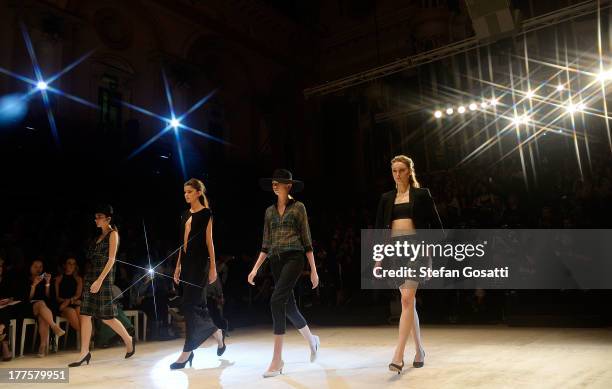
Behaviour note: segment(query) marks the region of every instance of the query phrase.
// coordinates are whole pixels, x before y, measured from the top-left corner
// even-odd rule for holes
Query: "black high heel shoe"
[[[184,362],[175,362],[170,365],[170,369],[183,369],[186,365],[188,362],[191,368],[192,365],[192,361],[195,353],[191,352],[188,359]]]
[[[425,352],[423,350],[423,361],[417,362],[419,361],[413,361],[413,367],[418,368],[422,368],[424,365]]]
[[[224,330],[222,330],[222,339],[223,347],[219,348],[217,348],[217,356],[222,356],[226,349],[225,339],[226,335],[226,331]]]
[[[135,347],[136,341],[133,335],[132,338],[132,351],[125,354],[125,359],[129,358],[134,355],[135,351]]]
[[[389,370],[398,373],[398,375],[401,374],[402,370],[404,366],[404,362],[402,359],[402,364],[400,365],[394,363],[390,363],[389,366]]]
[[[77,367],[81,366],[85,361],[87,364],[88,365],[91,358],[91,354],[89,351],[86,356],[81,360],[77,362],[75,362],[68,364],[68,367]]]

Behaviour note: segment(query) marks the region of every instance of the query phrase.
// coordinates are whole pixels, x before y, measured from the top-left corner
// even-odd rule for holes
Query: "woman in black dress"
[[[390,229],[392,239],[404,241],[417,241],[416,235],[418,229],[435,228],[442,229],[442,224],[429,190],[425,188],[421,188],[417,180],[413,160],[404,155],[398,155],[391,160],[392,175],[397,189],[384,193],[379,200],[375,229]],[[415,296],[418,285],[425,280],[417,276],[396,281],[394,286],[399,288],[401,295],[401,305],[402,309],[399,324],[399,338],[392,361],[389,365],[389,370],[400,373],[404,366],[403,357],[407,341],[413,328],[414,339],[417,352],[412,366],[419,368],[423,366],[425,354],[422,345],[418,316],[416,311]],[[405,258],[390,259],[395,269],[405,265],[415,268],[417,275],[419,267],[429,266],[429,258],[421,257],[412,262],[406,262]]]
[[[181,216],[181,246],[174,274],[174,283],[182,282],[182,312],[185,318],[186,328],[186,337],[183,351],[177,360],[170,365],[170,369],[183,369],[188,361],[191,366],[194,355],[193,350],[197,349],[209,336],[214,336],[218,343],[217,355],[221,356],[225,351],[225,333],[215,326],[206,307],[206,286],[217,279],[214,248],[212,234],[212,214],[206,198],[204,184],[199,180],[192,178],[184,184],[184,197],[190,208]]]
[[[135,352],[135,339],[129,335],[122,323],[117,318],[117,308],[112,296],[112,286],[114,282],[114,266],[119,243],[119,235],[117,229],[110,223],[113,216],[113,209],[109,204],[98,208],[95,214],[96,225],[101,231],[100,236],[90,244],[87,257],[88,263],[80,312],[81,342],[81,354],[78,362],[70,363],[68,367],[76,367],[85,362],[89,364],[91,356],[89,349],[92,330],[92,316],[94,316],[113,329],[122,339],[126,346],[125,358],[131,357]]]
[[[80,331],[80,324],[79,319],[81,299],[83,287],[83,280],[78,271],[78,266],[75,258],[69,257],[64,264],[64,273],[55,278],[55,285],[56,301],[58,305],[61,316],[67,319],[71,327],[76,331]]]
[[[26,284],[28,287],[23,292],[23,301],[29,302],[29,304],[24,304],[24,316],[36,318],[38,325],[40,341],[38,356],[43,358],[48,351],[48,342],[49,328],[51,328],[57,337],[64,335],[65,331],[55,324],[53,314],[49,306],[51,299],[50,289],[51,285],[51,274],[43,272],[43,262],[40,260],[34,260],[30,267],[30,275]]]

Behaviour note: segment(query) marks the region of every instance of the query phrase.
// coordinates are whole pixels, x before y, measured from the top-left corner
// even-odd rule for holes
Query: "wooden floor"
[[[215,355],[216,345],[209,341],[196,351],[193,368],[176,371],[169,370],[168,365],[175,360],[182,346],[182,340],[138,343],[136,356],[129,360],[123,360],[124,348],[94,350],[91,365],[70,369],[70,384],[53,384],[53,387],[124,388],[261,388],[514,388],[612,388],[612,329],[509,328],[505,326],[424,326],[422,332],[427,356],[424,369],[411,368],[415,348],[410,342],[406,354],[407,369],[399,376],[388,371],[387,366],[393,351],[396,327],[324,327],[313,330],[321,339],[320,359],[314,363],[309,363],[309,349],[296,330],[291,330],[286,337],[284,358],[285,368],[282,377],[263,379],[260,374],[268,367],[273,337],[269,328],[253,328],[237,330],[227,339],[228,349],[221,359]],[[3,368],[34,367],[62,367],[76,359],[77,353],[63,351],[41,359],[31,355],[0,364]],[[42,388],[42,384],[12,386]]]

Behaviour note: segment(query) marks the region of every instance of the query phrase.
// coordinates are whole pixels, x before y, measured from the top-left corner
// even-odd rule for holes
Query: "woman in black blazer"
[[[442,224],[431,195],[428,189],[421,188],[416,178],[413,161],[405,155],[398,155],[391,160],[391,170],[397,188],[385,193],[381,196],[378,206],[375,229],[390,229],[392,239],[413,240],[418,229],[442,228]],[[400,289],[402,310],[399,323],[399,338],[392,361],[389,365],[389,369],[400,374],[404,365],[403,356],[408,338],[413,327],[415,346],[417,351],[412,366],[419,368],[423,366],[425,354],[421,340],[419,322],[415,304],[415,297],[418,284],[424,280],[418,277],[401,279],[396,285]],[[410,265],[418,267],[425,265],[428,258],[419,258]]]

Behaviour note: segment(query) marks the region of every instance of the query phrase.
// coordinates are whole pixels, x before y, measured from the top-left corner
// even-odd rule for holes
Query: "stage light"
[[[530,99],[534,96],[535,93],[531,90],[528,90],[526,93],[526,97]]]
[[[563,84],[560,84],[556,86],[556,90],[559,91],[563,91],[565,88]]]
[[[174,118],[170,120],[170,126],[175,129],[177,129],[180,125],[180,121],[178,119]]]
[[[452,115],[454,111],[453,108],[447,108],[446,110],[446,114],[448,115]]]
[[[459,106],[457,111],[459,112],[457,113],[463,114],[465,111],[465,107],[463,106]]]
[[[440,118],[442,116],[442,112],[438,110],[436,110],[434,114],[434,115],[436,118]]]
[[[498,102],[497,98],[492,98],[490,102],[491,105],[493,106],[497,105]]]
[[[481,108],[486,108],[488,105],[489,104],[485,101],[480,104]]]
[[[577,108],[579,111],[583,111],[586,107],[586,105],[585,104],[581,102],[581,104],[580,102],[577,106]]]
[[[155,274],[154,273],[154,269],[153,268],[149,268],[148,273],[151,275]]]
[[[47,83],[43,81],[39,81],[36,85],[37,88],[42,91],[47,89],[48,85]]]
[[[512,119],[512,123],[515,125],[528,124],[530,118],[526,115],[515,115]]]
[[[477,109],[477,107],[476,103],[473,103],[469,104],[469,108],[472,112],[473,111]]]
[[[576,112],[577,108],[574,104],[571,103],[567,105],[566,108],[567,113],[572,114]]]
[[[597,75],[597,80],[601,82],[608,80],[612,78],[612,70],[606,70],[608,71],[601,70]]]

